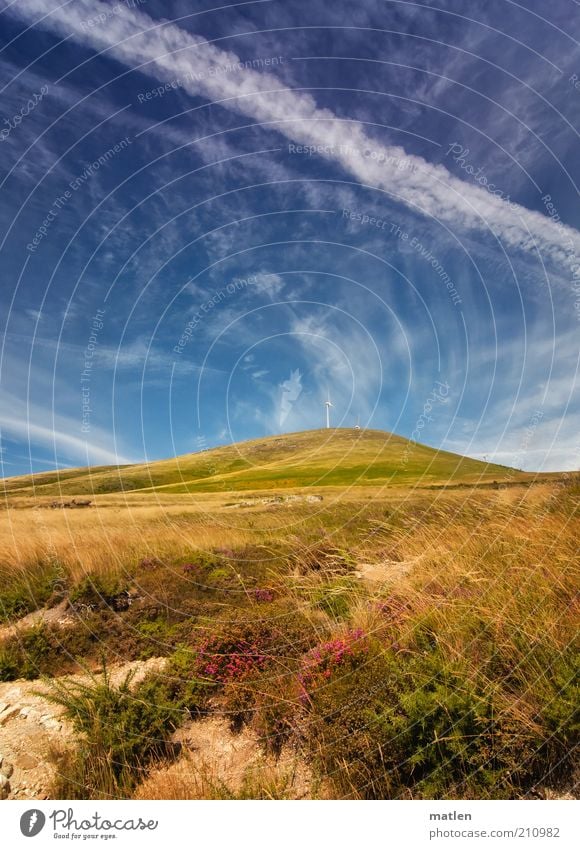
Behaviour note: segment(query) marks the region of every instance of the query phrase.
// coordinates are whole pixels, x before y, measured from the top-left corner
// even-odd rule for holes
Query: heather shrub
[[[290,742],[299,743],[297,725],[297,716],[299,705],[300,688],[296,676],[290,673],[279,675],[271,675],[263,674],[254,684],[252,695],[252,703],[251,726],[257,734],[261,744],[266,752],[279,756],[284,745]]]
[[[220,692],[223,710],[229,715],[234,727],[238,727],[254,713],[257,695],[263,692],[268,680],[281,675],[289,677],[297,669],[301,655],[317,642],[324,627],[297,609],[282,602],[273,602],[264,607],[257,605],[239,611],[230,611],[230,620],[214,620],[211,633],[200,638],[195,647],[197,662],[195,673]]]
[[[255,588],[252,593],[254,600],[258,603],[270,603],[274,601],[275,595],[274,591],[270,589],[266,588]]]
[[[269,665],[278,665],[298,656],[310,647],[317,639],[316,623],[299,610],[284,603],[271,603],[265,608],[256,605],[246,609],[228,611],[228,617],[213,620],[204,635],[199,637],[194,647],[197,653],[199,674],[218,684],[224,684],[244,678],[251,674],[262,671]]]

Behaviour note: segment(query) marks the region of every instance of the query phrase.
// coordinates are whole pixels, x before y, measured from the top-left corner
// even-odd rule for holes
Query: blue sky
[[[578,132],[580,112],[580,14],[573,0],[489,3],[313,0],[261,0],[217,7],[211,2],[0,0],[0,189],[1,334],[0,427],[4,476],[67,466],[156,459],[247,438],[323,426],[325,393],[331,392],[333,424],[416,433],[429,445],[532,470],[575,469],[580,465],[580,405],[577,378],[580,331],[580,232]]]

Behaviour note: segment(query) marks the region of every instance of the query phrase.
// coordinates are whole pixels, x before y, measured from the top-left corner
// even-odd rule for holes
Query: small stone
[[[15,716],[20,713],[20,707],[18,706],[9,707],[3,711],[0,715],[0,726],[4,726],[9,720]]]
[[[26,770],[35,769],[38,765],[38,759],[31,755],[25,752],[18,760],[18,765],[20,769]]]
[[[8,779],[4,776],[0,774],[0,799],[3,800],[7,798],[11,791],[10,783]]]
[[[0,769],[0,775],[2,775],[8,779],[12,776],[14,770],[12,764],[6,761],[5,761]]]
[[[60,731],[62,726],[62,723],[54,719],[49,719],[43,722],[43,726],[47,729],[51,730]]]
[[[27,718],[30,712],[30,708],[28,707],[24,707],[26,708],[22,708],[20,712],[20,716],[24,718]]]

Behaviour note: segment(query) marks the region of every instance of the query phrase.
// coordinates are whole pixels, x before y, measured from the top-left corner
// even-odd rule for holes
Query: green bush
[[[537,718],[544,732],[541,747],[538,753],[538,759],[548,766],[553,778],[566,777],[574,768],[574,763],[580,738],[580,656],[573,646],[570,647],[554,658],[552,664],[545,668],[545,686],[542,701]]]
[[[14,680],[19,677],[20,657],[14,645],[10,642],[6,642],[0,646],[0,682],[6,682]]]
[[[154,760],[171,755],[170,735],[180,722],[179,709],[167,700],[165,692],[158,679],[148,678],[135,688],[131,688],[131,674],[118,686],[113,685],[105,669],[102,680],[95,679],[89,683],[53,684],[50,697],[53,702],[62,706],[80,738],[76,752],[61,759],[58,765],[59,777],[54,791],[57,798],[81,799],[126,798],[141,778],[143,772]]]
[[[304,726],[305,740],[313,756],[325,774],[331,777],[341,795],[365,798],[501,798],[515,796],[520,788],[529,788],[548,771],[542,755],[544,743],[550,736],[546,716],[543,728],[517,721],[506,706],[508,702],[498,686],[471,680],[462,664],[448,661],[438,649],[419,654],[398,654],[369,643],[369,649],[344,658],[330,673],[327,677],[317,679],[303,697],[306,715]]]
[[[142,645],[138,653],[140,659],[146,659],[166,654],[169,646],[171,646],[178,635],[180,631],[179,625],[169,623],[166,618],[159,617],[155,619],[138,622],[136,626],[136,631]]]
[[[127,584],[119,574],[102,574],[86,575],[77,585],[73,587],[68,597],[73,606],[84,606],[90,609],[105,608],[114,609],[123,609],[127,607],[128,588]]]
[[[209,697],[213,690],[211,683],[199,677],[197,673],[198,665],[197,653],[187,646],[180,646],[170,657],[162,673],[154,673],[147,680],[147,686],[156,687],[166,702],[171,704],[177,712],[183,716],[194,717],[203,713],[206,708]]]
[[[71,670],[75,665],[75,659],[88,656],[94,648],[99,639],[99,635],[80,624],[62,628],[42,624],[24,632],[6,639],[0,649],[0,681],[7,681],[22,678],[32,680],[44,675],[58,675]]]

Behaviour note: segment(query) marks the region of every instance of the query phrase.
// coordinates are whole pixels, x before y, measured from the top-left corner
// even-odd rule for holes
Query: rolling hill
[[[529,480],[531,475],[421,445],[387,432],[376,430],[339,429],[307,431],[263,438],[144,464],[67,469],[28,476],[4,479],[2,485],[6,495],[80,495],[121,492],[148,492],[184,493],[290,489],[303,487],[348,486],[423,486],[447,484],[466,484]]]

